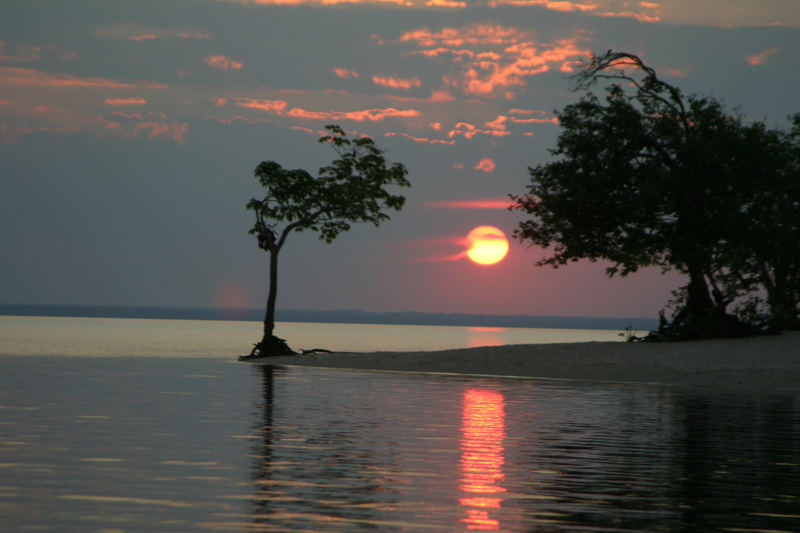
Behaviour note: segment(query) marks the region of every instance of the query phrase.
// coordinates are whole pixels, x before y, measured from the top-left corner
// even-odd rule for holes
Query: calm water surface
[[[220,352],[218,334],[229,341],[224,326],[191,321],[67,322],[36,322],[37,353],[23,340],[31,331],[0,323],[0,388],[0,531],[186,532],[191,531],[541,531],[797,531],[800,520],[800,395],[790,393],[705,391],[673,387],[446,376],[286,367],[274,368],[235,362],[235,353]],[[159,343],[163,348],[160,357],[146,357]],[[21,346],[33,353],[11,351],[8,346]]]
[[[52,357],[0,357],[0,530],[87,531],[455,531],[478,530],[523,531],[715,531],[796,531],[800,518],[800,409],[797,396],[762,394],[707,393],[658,387],[603,385],[296,368],[275,368],[205,359]]]
[[[116,357],[145,356],[160,357],[169,356],[227,358],[249,353],[252,347],[261,337],[263,324],[255,322],[98,318],[0,316],[0,354],[29,355],[63,355]],[[286,339],[293,349],[325,348],[335,351],[369,352],[374,351],[416,351],[513,344],[601,341],[622,341],[618,331],[603,330],[395,325],[306,323],[277,322],[275,334]]]

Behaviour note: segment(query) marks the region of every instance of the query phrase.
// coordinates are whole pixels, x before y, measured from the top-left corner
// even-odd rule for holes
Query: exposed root
[[[280,356],[299,355],[289,347],[284,339],[273,336],[268,339],[255,344],[250,354],[241,356],[237,360],[242,361],[271,357]],[[319,348],[301,349],[300,354],[305,355],[309,355],[319,353],[334,353],[330,350]]]
[[[250,354],[241,356],[237,359],[241,361],[274,356],[278,356],[297,355],[297,352],[293,351],[286,343],[286,341],[273,335],[267,339],[263,339],[260,343],[255,344]]]

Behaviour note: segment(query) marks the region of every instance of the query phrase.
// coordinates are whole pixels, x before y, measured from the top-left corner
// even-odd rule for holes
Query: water
[[[621,531],[796,531],[800,518],[800,397],[792,393],[716,392],[672,387],[464,377],[248,365],[221,357],[198,357],[204,350],[196,346],[188,357],[0,356],[0,531],[182,532],[187,531]],[[138,325],[134,336],[115,339],[117,354],[131,353],[149,330]],[[42,339],[65,334],[40,327]],[[178,336],[196,339],[189,322]],[[0,330],[5,344],[13,343],[8,329]],[[170,338],[163,323],[152,332]]]
[[[0,354],[31,355],[118,356],[170,356],[228,358],[250,352],[253,344],[261,339],[263,325],[256,322],[100,318],[0,316]],[[324,348],[339,352],[414,351],[514,344],[602,341],[622,341],[618,331],[606,330],[433,326],[277,322],[275,333],[296,349]]]

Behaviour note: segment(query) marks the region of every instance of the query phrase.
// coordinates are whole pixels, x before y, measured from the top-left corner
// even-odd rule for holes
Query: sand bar
[[[597,381],[652,383],[708,387],[800,390],[800,332],[790,332],[779,335],[739,339],[725,339],[670,343],[643,343],[601,342],[513,345],[420,352],[338,353],[274,357],[251,360],[254,364],[291,365],[337,368],[395,371],[448,373]]]

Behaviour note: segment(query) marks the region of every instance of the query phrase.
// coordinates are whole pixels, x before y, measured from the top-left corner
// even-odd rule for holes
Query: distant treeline
[[[534,315],[500,315],[406,312],[372,312],[357,310],[280,310],[275,314],[280,322],[309,322],[375,324],[465,326],[484,327],[510,327],[623,330],[630,326],[634,330],[652,330],[658,327],[658,319],[643,317],[622,318],[610,317],[589,317]],[[256,321],[263,321],[263,309],[226,309],[212,308],[67,305],[0,304],[0,315],[124,318]]]

